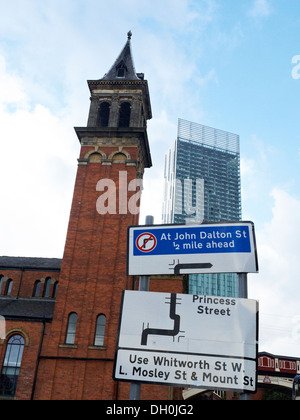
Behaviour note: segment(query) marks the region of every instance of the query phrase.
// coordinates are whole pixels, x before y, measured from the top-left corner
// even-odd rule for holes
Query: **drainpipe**
[[[31,401],[34,400],[34,395],[36,386],[39,364],[41,353],[43,342],[44,337],[45,333],[45,327],[46,323],[44,319],[43,321],[43,325],[40,342],[38,352],[36,364],[34,376],[33,387],[32,385]]]

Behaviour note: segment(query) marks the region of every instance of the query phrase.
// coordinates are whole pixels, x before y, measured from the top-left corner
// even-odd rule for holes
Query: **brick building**
[[[75,128],[81,148],[63,259],[0,257],[0,315],[5,318],[6,332],[0,339],[0,398],[14,398],[19,400],[92,399],[129,399],[129,385],[112,381],[112,373],[122,290],[137,288],[138,279],[126,276],[127,226],[139,224],[138,212],[141,189],[139,180],[143,178],[144,169],[152,166],[147,133],[147,122],[152,116],[148,84],[143,74],[135,72],[131,50],[131,33],[129,33],[127,42],[111,69],[102,79],[87,81],[92,96],[87,126]],[[151,278],[150,290],[181,293],[183,289],[182,277],[168,279]],[[142,389],[141,399],[172,399],[177,392],[166,387],[144,385]]]

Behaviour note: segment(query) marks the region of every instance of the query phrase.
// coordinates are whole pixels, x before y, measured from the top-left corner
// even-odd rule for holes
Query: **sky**
[[[248,275],[249,298],[260,300],[260,351],[300,357],[300,278],[298,264],[300,253],[300,120],[299,116],[300,86],[300,0],[150,0],[9,0],[0,0],[0,192],[1,196],[0,219],[0,255],[62,258],[80,147],[73,126],[86,126],[90,102],[87,80],[101,78],[108,71],[127,41],[127,31],[132,30],[132,47],[136,71],[144,73],[149,85],[153,117],[148,123],[148,134],[154,167],[145,171],[141,216],[142,224],[147,214],[154,215],[156,224],[161,223],[164,153],[176,139],[178,117],[238,134],[241,144],[242,220],[251,220],[255,223],[260,273]]]

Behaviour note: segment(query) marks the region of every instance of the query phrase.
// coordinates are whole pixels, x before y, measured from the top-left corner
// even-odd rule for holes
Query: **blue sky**
[[[293,57],[300,55],[300,0],[110,0],[0,0],[0,122],[1,130],[0,153],[0,189],[2,198],[0,224],[0,255],[62,257],[80,145],[72,127],[86,125],[89,107],[89,93],[86,80],[101,78],[108,70],[126,42],[128,29],[133,31],[132,45],[136,70],[144,73],[148,81],[152,103],[153,118],[147,126],[154,167],[146,171],[141,223],[146,214],[154,214],[156,223],[160,223],[164,153],[176,138],[177,119],[181,118],[239,134],[241,143],[242,192],[243,218],[255,222],[256,228],[260,268],[260,275],[249,275],[249,296],[260,300],[261,314],[261,350],[299,356],[300,332],[299,287],[300,188],[300,137],[299,121],[300,77],[292,77]]]

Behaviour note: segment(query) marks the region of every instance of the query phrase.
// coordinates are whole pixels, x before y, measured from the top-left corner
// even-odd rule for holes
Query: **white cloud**
[[[20,106],[24,108],[27,104],[27,97],[23,88],[22,81],[20,78],[11,75],[7,73],[6,68],[6,62],[4,57],[0,56],[0,106],[3,108],[10,104],[14,104],[16,106]]]
[[[62,256],[68,219],[75,173],[78,141],[70,123],[67,117],[63,120],[53,114],[45,107],[39,104],[32,108],[28,106],[28,95],[25,87],[20,78],[7,74],[4,59],[0,57],[0,111],[1,131],[0,154],[1,158],[0,177],[1,203],[0,216],[0,255],[40,256]]]
[[[72,126],[86,124],[89,104],[89,94],[85,79],[101,78],[121,50],[120,37],[123,33],[125,43],[127,30],[133,29],[133,54],[135,58],[137,71],[144,71],[149,81],[154,118],[149,124],[149,138],[154,166],[146,177],[150,189],[155,191],[155,201],[160,203],[153,212],[160,214],[162,194],[158,194],[158,188],[163,182],[161,178],[165,151],[175,139],[177,118],[186,107],[186,98],[189,98],[189,107],[198,100],[198,94],[188,91],[187,86],[193,77],[198,77],[201,87],[216,77],[213,70],[202,78],[195,63],[202,52],[197,39],[197,48],[192,60],[188,50],[183,47],[181,37],[188,32],[196,38],[203,32],[206,24],[212,20],[215,10],[215,0],[205,0],[198,2],[183,0],[128,1],[116,0],[113,7],[111,3],[102,3],[100,16],[95,11],[100,7],[97,0],[75,1],[45,0],[42,5],[34,0],[28,0],[26,7],[21,0],[12,0],[0,18],[0,34],[5,41],[0,48],[5,53],[6,63],[0,52],[0,114],[2,137],[0,147],[1,159],[0,188],[6,199],[1,211],[0,235],[7,240],[1,244],[0,254],[38,256],[56,256],[61,253],[62,243],[68,217],[79,145]],[[144,202],[148,200],[145,187]],[[112,7],[119,12],[112,14]],[[61,232],[60,239],[54,238]],[[153,205],[153,200],[149,199],[148,203]],[[15,216],[11,224],[11,214]],[[145,20],[152,24],[144,25]],[[160,36],[155,30],[159,28]],[[157,108],[160,114],[155,115]]]
[[[163,173],[161,173],[156,176],[145,176],[143,184],[144,190],[142,196],[142,201],[139,224],[145,224],[145,218],[148,214],[154,217],[154,224],[162,224],[162,203],[164,188]],[[149,194],[150,190],[153,192]]]
[[[252,17],[257,18],[268,17],[272,12],[272,10],[269,0],[255,0],[251,9],[250,14]]]
[[[258,256],[261,274],[249,276],[249,289],[251,293],[251,298],[259,299],[261,312],[261,344],[260,349],[276,354],[297,355],[300,342],[299,313],[299,284],[300,226],[300,199],[292,196],[282,189],[274,189],[271,194],[274,201],[272,220],[267,223],[261,231],[257,232]]]
[[[241,160],[241,176],[251,176],[255,171],[255,164],[254,160],[247,158],[242,157]]]

